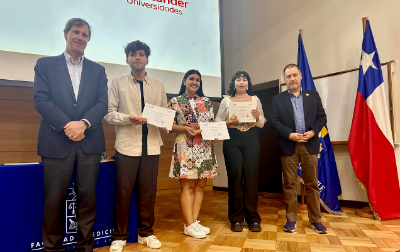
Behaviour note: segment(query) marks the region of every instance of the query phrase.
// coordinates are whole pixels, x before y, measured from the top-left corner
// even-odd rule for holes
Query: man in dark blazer
[[[317,185],[318,163],[318,155],[320,148],[319,137],[319,133],[327,121],[325,112],[320,99],[318,92],[301,88],[301,82],[302,76],[300,70],[296,64],[289,64],[284,69],[284,77],[288,90],[281,93],[273,97],[270,118],[272,126],[278,131],[279,135],[277,143],[281,157],[283,176],[283,187],[287,221],[283,231],[290,232],[295,232],[297,216],[297,172],[300,161],[305,187],[310,227],[318,233],[327,233],[326,228],[321,224],[320,203],[320,192]]]
[[[45,57],[38,59],[35,68],[34,91],[34,102],[36,109],[42,116],[38,139],[38,153],[42,158],[44,169],[44,187],[45,201],[43,221],[43,243],[45,251],[64,251],[62,243],[65,203],[71,178],[72,172],[76,173],[75,191],[77,196],[76,217],[78,225],[77,240],[77,251],[93,251],[94,242],[93,233],[93,227],[96,214],[96,202],[95,193],[101,153],[105,151],[105,140],[101,120],[108,112],[107,79],[104,67],[84,57],[84,51],[91,35],[90,25],[84,19],[74,18],[67,22],[64,31],[64,36],[66,40],[66,48],[63,54],[53,57]]]

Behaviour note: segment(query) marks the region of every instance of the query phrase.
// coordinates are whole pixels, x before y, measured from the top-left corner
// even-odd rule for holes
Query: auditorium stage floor
[[[262,232],[258,233],[249,232],[246,225],[244,231],[240,233],[231,232],[230,225],[227,215],[227,208],[228,196],[226,192],[206,190],[204,200],[199,218],[203,225],[211,228],[211,234],[204,239],[189,238],[183,234],[183,224],[179,208],[178,195],[158,195],[156,203],[156,220],[154,228],[155,234],[163,244],[162,249],[156,250],[149,249],[145,246],[136,243],[128,244],[123,251],[149,251],[212,252],[249,252],[292,251],[332,251],[357,252],[400,251],[400,220],[384,221],[377,221],[355,216],[353,208],[343,208],[344,213],[340,216],[323,213],[322,222],[328,229],[328,235],[318,235],[310,228],[307,215],[299,214],[297,222],[298,228],[295,234],[285,233],[282,228],[286,222],[282,195],[260,193],[259,212],[262,218]],[[107,252],[109,247],[104,247],[93,250],[97,252]]]

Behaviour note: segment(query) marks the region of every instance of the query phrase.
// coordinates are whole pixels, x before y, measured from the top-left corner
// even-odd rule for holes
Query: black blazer
[[[272,100],[272,104],[270,116],[270,121],[273,127],[278,131],[279,135],[277,143],[281,156],[289,156],[293,154],[295,150],[296,142],[289,140],[289,135],[296,131],[293,106],[288,91],[285,91],[274,96]],[[310,154],[318,154],[320,148],[319,137],[319,133],[327,121],[325,111],[322,105],[318,92],[310,90],[302,89],[303,105],[305,121],[306,131],[314,130],[315,134],[306,144],[306,146]]]
[[[70,151],[74,142],[67,137],[64,132],[63,127],[68,121],[78,121],[82,119],[86,119],[90,122],[91,127],[85,131],[85,137],[80,143],[82,150],[87,153],[101,153],[105,151],[105,140],[101,121],[108,111],[108,95],[107,78],[104,67],[84,57],[78,97],[76,101],[64,54],[61,55],[53,57],[45,57],[38,59],[34,69],[35,73],[33,93],[35,107],[42,117],[38,138],[38,155],[50,158],[64,158]]]

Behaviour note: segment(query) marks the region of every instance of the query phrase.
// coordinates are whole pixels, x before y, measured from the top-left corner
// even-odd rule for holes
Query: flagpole
[[[305,203],[305,188],[303,183],[300,183],[301,187],[301,202],[302,203],[298,204],[298,212],[308,212],[307,207],[307,205]],[[299,29],[299,32],[303,40],[303,29]]]
[[[375,219],[375,216],[374,216],[370,207],[371,206],[367,206],[362,209],[357,210],[355,211],[355,215],[366,218]],[[366,29],[368,17],[364,17],[362,18],[363,30],[363,34],[364,34]]]
[[[367,23],[368,17],[364,17],[362,19],[363,29],[363,33],[364,35],[365,31]]]

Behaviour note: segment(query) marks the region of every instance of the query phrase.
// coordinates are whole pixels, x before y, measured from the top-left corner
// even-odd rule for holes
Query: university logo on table
[[[71,187],[69,189],[67,198],[66,203],[66,209],[65,214],[66,212],[65,221],[66,221],[65,226],[65,232],[66,234],[70,234],[77,233],[78,227],[78,225],[76,219],[76,193],[74,189],[74,182]]]
[[[68,190],[68,193],[66,201],[65,218],[65,234],[63,238],[63,245],[66,246],[71,246],[71,248],[67,247],[67,249],[73,249],[75,248],[76,240],[76,234],[78,229],[78,225],[76,221],[76,197],[77,197],[76,193],[74,189],[74,184],[73,182]],[[30,251],[43,251],[43,244],[42,240],[34,242],[31,242],[31,246]]]

